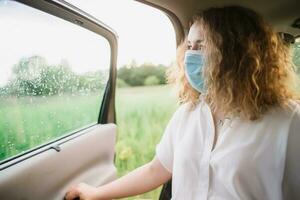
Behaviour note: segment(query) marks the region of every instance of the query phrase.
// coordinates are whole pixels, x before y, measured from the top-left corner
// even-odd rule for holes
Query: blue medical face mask
[[[204,93],[204,87],[203,72],[203,68],[204,62],[203,55],[200,50],[187,50],[185,54],[184,62],[185,68],[185,72],[188,80],[191,86],[199,92]]]

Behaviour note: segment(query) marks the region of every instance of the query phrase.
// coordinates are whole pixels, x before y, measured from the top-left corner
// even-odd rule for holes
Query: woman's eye
[[[187,49],[190,50],[192,49],[201,50],[203,49],[203,45],[195,45],[194,47],[191,45],[187,45]]]
[[[198,48],[198,50],[203,50],[204,48],[204,46],[203,45],[199,45]]]

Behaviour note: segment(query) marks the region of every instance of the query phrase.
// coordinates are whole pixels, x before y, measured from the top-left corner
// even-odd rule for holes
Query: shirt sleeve
[[[179,123],[179,118],[181,114],[182,106],[175,111],[175,112],[172,116],[165,129],[160,141],[156,146],[155,150],[156,152],[156,156],[162,165],[171,173],[172,173],[173,165],[174,149],[176,138],[176,131]]]
[[[285,171],[284,175],[283,190],[284,199],[286,200],[295,199],[299,199],[300,195],[300,144],[299,146],[300,138],[300,108],[299,103],[296,107],[291,123],[288,137],[288,141],[286,151]]]

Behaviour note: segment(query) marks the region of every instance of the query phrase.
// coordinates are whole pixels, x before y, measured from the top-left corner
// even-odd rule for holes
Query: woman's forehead
[[[188,42],[195,42],[201,40],[199,41],[203,41],[204,38],[203,37],[202,25],[199,23],[194,23],[190,28],[187,39],[188,39]]]

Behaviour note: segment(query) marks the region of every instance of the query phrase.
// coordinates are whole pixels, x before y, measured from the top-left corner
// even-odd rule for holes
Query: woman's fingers
[[[64,198],[66,200],[75,200],[73,199],[78,198],[79,200],[80,194],[79,196],[79,192],[76,185],[74,188],[74,186],[70,188],[66,194]]]

